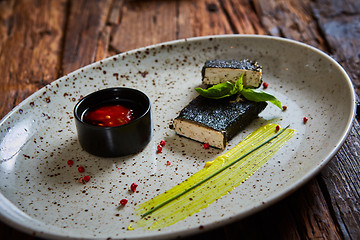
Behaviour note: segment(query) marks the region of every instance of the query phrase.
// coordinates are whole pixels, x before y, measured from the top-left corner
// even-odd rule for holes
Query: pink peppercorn
[[[276,132],[280,130],[280,126],[278,124],[276,127]]]
[[[162,151],[162,147],[163,146],[159,145],[157,147],[157,153],[161,153]]]
[[[78,171],[81,173],[85,171],[84,167],[80,166],[79,168],[78,166]]]
[[[127,204],[128,200],[126,199],[122,199],[121,201],[120,199],[120,203],[123,207],[124,206]]]
[[[72,161],[74,160],[68,160],[67,163],[69,166],[72,166],[74,162]]]
[[[284,105],[282,108],[284,112],[287,108],[288,107]]]
[[[169,160],[168,162],[167,160],[166,165],[170,165],[171,164]]]
[[[263,82],[263,88],[267,88],[269,85],[267,82]]]
[[[83,178],[85,182],[86,182],[90,181],[90,177],[88,176],[84,176],[84,178]]]
[[[204,147],[205,149],[209,149],[209,143],[204,143]]]
[[[165,140],[161,140],[160,143],[161,146],[165,146]]]
[[[308,120],[308,118],[306,117],[303,118],[303,123],[306,124]]]
[[[131,191],[135,192],[137,187],[139,186],[135,183],[132,183],[130,187]]]

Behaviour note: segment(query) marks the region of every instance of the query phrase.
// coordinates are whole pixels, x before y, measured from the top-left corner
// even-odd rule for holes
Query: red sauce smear
[[[121,105],[107,105],[105,106],[104,106],[87,111],[84,117],[84,121],[93,125],[105,127],[113,127],[123,125],[129,123],[134,118],[133,114],[133,110],[125,107]]]

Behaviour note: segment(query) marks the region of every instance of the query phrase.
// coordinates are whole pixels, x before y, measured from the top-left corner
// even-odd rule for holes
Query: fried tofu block
[[[234,98],[229,97],[216,100],[198,96],[182,109],[178,117],[174,121],[173,125],[174,129],[177,134],[200,142],[207,143],[215,148],[224,149],[226,146],[228,141],[240,131],[257,118],[259,113],[264,110],[267,105],[267,102],[255,102],[244,100],[234,100]]]
[[[235,83],[243,73],[243,83],[244,87],[248,87],[257,88],[261,86],[262,82],[262,67],[255,61],[245,59],[240,61],[236,60],[210,60],[206,61],[202,69],[202,80],[203,84],[213,85],[228,81]]]

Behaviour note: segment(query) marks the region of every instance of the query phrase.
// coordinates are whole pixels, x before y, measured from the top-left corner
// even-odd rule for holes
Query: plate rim
[[[130,55],[138,52],[142,52],[148,49],[152,49],[170,45],[177,45],[188,42],[203,41],[213,39],[230,39],[253,38],[280,41],[286,42],[304,47],[316,52],[332,62],[337,69],[343,74],[350,89],[351,111],[343,133],[336,146],[328,153],[326,158],[322,161],[320,165],[312,169],[288,188],[274,194],[270,197],[266,199],[266,202],[243,213],[236,214],[230,217],[206,224],[203,229],[194,228],[173,232],[158,232],[144,236],[134,237],[127,237],[130,239],[149,239],[156,237],[157,239],[181,237],[187,236],[215,229],[244,218],[254,214],[282,200],[297,190],[308,182],[325,167],[330,160],[334,157],[343,145],[350,133],[356,114],[356,102],[354,86],[349,76],[342,66],[334,59],[326,53],[319,49],[305,43],[290,39],[281,37],[267,35],[245,34],[224,34],[222,35],[210,35],[186,38],[162,42],[126,51],[89,64],[73,71],[54,80],[36,91],[24,99],[4,116],[0,121],[0,126],[4,124],[10,116],[16,112],[30,99],[36,98],[46,89],[54,85],[59,81],[100,64],[125,55]],[[0,221],[22,232],[38,237],[44,237],[54,239],[74,239],[74,237],[65,235],[61,235],[47,231],[38,231],[26,225],[20,224],[0,211]],[[20,211],[26,215],[11,202],[0,192],[0,204],[7,200],[16,211]],[[84,238],[87,239],[96,239],[94,238]]]

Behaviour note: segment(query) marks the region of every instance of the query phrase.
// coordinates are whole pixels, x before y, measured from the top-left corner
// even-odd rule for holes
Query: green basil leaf
[[[241,92],[243,89],[243,74],[241,74],[241,75],[235,84],[235,89],[236,87],[237,92]]]
[[[234,85],[230,82],[226,82],[218,84],[217,84],[207,89],[197,88],[194,89],[200,94],[200,95],[208,98],[217,99],[228,97],[237,93],[237,91]]]
[[[282,106],[280,101],[274,96],[268,93],[258,90],[248,88],[244,88],[241,92],[242,95],[248,100],[258,102],[262,102],[267,101],[274,104],[275,105],[281,109],[282,109]]]

